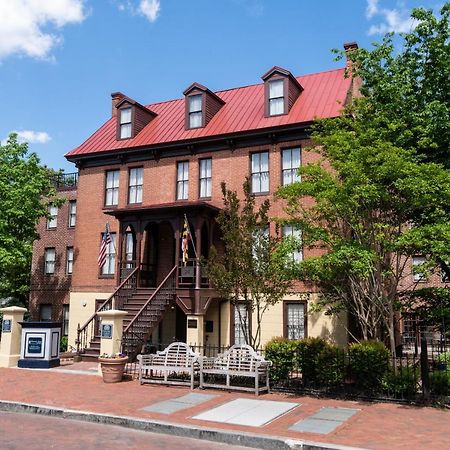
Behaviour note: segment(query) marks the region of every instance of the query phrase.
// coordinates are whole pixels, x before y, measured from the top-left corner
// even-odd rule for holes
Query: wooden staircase
[[[100,306],[97,312],[108,310],[114,307],[129,312],[123,322],[122,352],[127,354],[132,361],[139,354],[157,325],[161,322],[168,307],[175,302],[175,278],[177,265],[175,266],[157,288],[137,288],[134,282],[130,284],[127,280],[135,274],[136,270],[132,272],[111,297]],[[96,360],[100,353],[100,344],[99,327],[95,314],[83,327],[78,329],[78,351],[83,360]]]

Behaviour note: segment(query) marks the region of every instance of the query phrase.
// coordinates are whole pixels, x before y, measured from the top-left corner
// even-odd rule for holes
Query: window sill
[[[103,205],[105,206],[101,209],[106,210],[113,210],[118,208],[118,205]]]
[[[253,193],[253,192],[250,194],[256,196],[254,197],[266,196],[270,195],[270,191],[266,191],[268,192],[261,192]]]
[[[98,278],[101,279],[115,279],[115,274],[107,275],[103,275],[102,274],[98,275]]]

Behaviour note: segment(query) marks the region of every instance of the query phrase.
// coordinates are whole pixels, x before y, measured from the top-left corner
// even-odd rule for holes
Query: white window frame
[[[270,192],[269,160],[269,151],[262,151],[264,152],[251,153],[251,187],[252,193],[261,194],[266,194]],[[264,167],[263,158],[267,160],[267,167]],[[263,190],[263,187],[267,187],[267,190]]]
[[[301,241],[302,243],[302,235],[301,230],[292,225],[288,224],[284,224],[282,227],[282,231],[283,237],[289,237],[294,240],[297,245],[298,242],[298,249],[291,252],[289,256],[292,260],[295,263],[299,262],[303,260],[303,251]]]
[[[116,237],[116,232],[110,233],[111,241],[108,245],[106,249],[106,257],[105,262],[101,268],[101,274],[106,276],[115,274],[116,255],[115,251]],[[104,233],[101,234],[102,241]]]
[[[285,84],[284,79],[275,79],[268,82],[268,112],[269,116],[276,116],[285,114]],[[271,92],[273,86],[276,90],[275,85],[282,86],[281,91],[281,95],[276,95]],[[278,109],[280,104],[282,105],[281,112]]]
[[[40,304],[39,311],[39,315],[40,321],[50,321],[52,320],[53,310],[53,305],[51,304]],[[43,314],[44,310],[47,310],[47,313],[50,312],[50,314]]]
[[[282,149],[282,185],[289,185],[301,181],[301,177],[298,172],[301,165],[301,147],[294,147],[296,148]],[[294,151],[298,156],[297,160],[299,165],[293,165],[294,157],[293,159]]]
[[[108,170],[105,175],[106,179],[105,190],[105,206],[118,206],[119,195],[120,173],[120,169],[115,169],[113,170]]]
[[[189,161],[177,161],[177,177],[176,192],[176,196],[177,200],[188,200],[189,194]]]
[[[45,275],[52,275],[55,273],[56,257],[56,250],[54,247],[50,247],[45,249],[44,254],[44,271]]]
[[[47,229],[56,229],[57,227],[58,206],[54,205],[49,205],[48,210],[48,212],[50,216],[47,221]]]
[[[129,173],[128,199],[128,204],[137,204],[142,203],[143,187],[143,179],[144,171],[143,167],[137,167],[135,168],[130,168]]]
[[[133,268],[134,255],[135,251],[134,235],[132,231],[127,231],[125,234],[125,254],[126,268]]]
[[[203,94],[196,94],[188,97],[188,115],[189,129],[194,129],[199,128],[203,126]],[[194,103],[199,100],[199,107],[194,107]]]
[[[413,281],[416,282],[423,282],[427,281],[427,279],[425,273],[421,272],[415,272],[414,269],[416,267],[426,263],[426,258],[423,256],[413,256],[412,259],[412,265],[413,271],[412,269],[413,275]]]
[[[199,164],[199,183],[200,189],[199,198],[210,198],[211,196],[212,169],[212,158],[206,158],[204,159],[200,159]]]
[[[71,228],[75,227],[76,223],[76,213],[77,205],[76,200],[71,200],[69,201],[68,212],[69,212],[68,223],[69,228]]]
[[[120,124],[119,128],[120,139],[128,139],[132,137],[132,109],[131,107],[127,107],[119,110],[120,118]]]
[[[74,249],[73,246],[70,246],[66,248],[66,273],[67,275],[71,275],[73,272],[74,253]]]

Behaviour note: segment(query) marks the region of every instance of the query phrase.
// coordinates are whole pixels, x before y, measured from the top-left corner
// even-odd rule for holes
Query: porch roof
[[[130,205],[124,208],[118,208],[106,210],[103,213],[119,218],[131,214],[183,214],[204,212],[216,215],[221,209],[204,201],[190,201],[188,202],[178,201],[174,202],[161,204],[156,204],[148,206],[132,206]]]

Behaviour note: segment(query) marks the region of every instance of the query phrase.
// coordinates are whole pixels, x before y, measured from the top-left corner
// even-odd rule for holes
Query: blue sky
[[[184,89],[195,80],[215,90],[261,82],[260,76],[274,65],[279,65],[298,75],[340,67],[342,63],[334,63],[330,48],[342,48],[343,42],[356,41],[363,47],[368,47],[387,31],[408,31],[411,27],[409,12],[414,7],[421,6],[439,11],[439,1],[354,0],[43,0],[0,0],[0,90],[3,103],[0,124],[0,141],[12,131],[17,131],[48,166],[72,171],[76,168],[63,157],[65,153],[80,144],[110,116],[111,92],[120,91],[144,104],[181,97]]]

